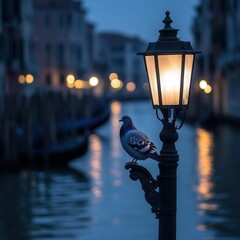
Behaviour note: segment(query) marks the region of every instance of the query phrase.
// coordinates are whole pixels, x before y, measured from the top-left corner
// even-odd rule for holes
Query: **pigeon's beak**
[[[120,118],[119,122],[123,122],[122,118],[121,120]]]

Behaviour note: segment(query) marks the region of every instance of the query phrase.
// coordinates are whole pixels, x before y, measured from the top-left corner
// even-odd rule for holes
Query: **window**
[[[63,85],[65,84],[65,78],[64,74],[60,74],[60,84]]]
[[[77,47],[77,52],[76,53],[77,59],[76,59],[78,64],[81,64],[82,60],[82,49],[79,45],[79,47]]]
[[[45,52],[46,60],[46,64],[50,64],[51,60],[51,48],[50,44],[47,43],[45,47]]]
[[[50,86],[52,81],[51,76],[51,74],[47,74],[46,77],[46,85]]]
[[[123,44],[115,44],[117,45],[113,45],[111,48],[111,51],[114,52],[122,52],[126,49],[125,48]]]
[[[59,43],[57,49],[57,59],[58,65],[59,67],[63,67],[64,65],[65,52],[63,43]]]
[[[2,18],[4,22],[11,22],[13,19],[20,23],[21,21],[21,14],[20,9],[21,11],[20,5],[20,1],[18,0],[10,0],[12,1],[6,0],[2,0],[4,1],[0,1],[0,3],[2,6],[1,18]]]
[[[48,29],[49,29],[50,23],[50,17],[47,13],[45,16],[45,28]]]

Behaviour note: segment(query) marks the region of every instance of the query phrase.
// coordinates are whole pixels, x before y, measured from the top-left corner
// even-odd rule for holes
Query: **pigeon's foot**
[[[131,164],[133,164],[137,165],[138,163],[137,164],[137,159],[133,158],[133,161],[132,159]]]

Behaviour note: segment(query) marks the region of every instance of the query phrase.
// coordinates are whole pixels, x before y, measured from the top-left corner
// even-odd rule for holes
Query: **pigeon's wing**
[[[156,147],[147,136],[143,133],[137,130],[133,130],[129,131],[126,137],[127,137],[129,146],[130,146],[138,152],[144,155],[146,155],[150,153],[155,153],[156,149]]]

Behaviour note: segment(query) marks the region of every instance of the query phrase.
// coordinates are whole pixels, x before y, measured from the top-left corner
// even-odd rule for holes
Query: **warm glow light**
[[[204,90],[207,86],[207,82],[205,80],[201,80],[199,83],[199,87]]]
[[[18,81],[20,84],[24,84],[25,82],[25,76],[23,75],[19,75],[18,80]]]
[[[32,74],[27,74],[26,77],[26,82],[27,84],[31,84],[34,80],[34,78]]]
[[[70,88],[74,88],[74,83],[67,83],[67,87]]]
[[[121,154],[121,147],[119,146],[119,142],[117,139],[117,137],[119,133],[118,128],[118,124],[119,120],[121,117],[121,106],[120,102],[116,101],[115,101],[111,103],[112,122],[112,130],[111,130],[114,137],[112,138],[111,145],[111,154],[113,155],[114,159],[119,158],[120,158]]]
[[[190,89],[191,80],[192,76],[193,64],[194,56],[192,55],[187,55],[189,54],[185,55],[185,63],[184,78],[183,89],[182,104],[184,105],[188,105]]]
[[[200,224],[196,226],[196,229],[199,231],[205,231],[207,228],[207,226],[203,224]]]
[[[74,75],[70,74],[69,74],[66,79],[67,83],[72,84],[74,83],[75,79]]]
[[[90,172],[91,178],[92,176],[93,184],[92,191],[95,197],[98,198],[102,196],[102,189],[101,191],[102,183],[102,168],[101,163],[102,147],[100,138],[96,135],[95,134],[91,134],[90,139],[90,154],[91,152],[90,161],[90,168],[91,166]]]
[[[165,105],[179,105],[180,88],[181,72],[181,62],[182,56],[180,55],[159,55],[158,58],[159,67],[160,71],[159,75],[160,75],[161,88],[162,100],[162,104]]]
[[[117,89],[118,90],[122,88],[123,84],[123,82],[121,80],[117,79],[113,79],[111,82],[111,86],[113,89]]]
[[[160,106],[175,106],[188,105],[189,99],[190,86],[191,82],[193,66],[194,56],[193,54],[184,54],[186,55],[178,54],[172,54],[168,55],[164,54],[162,55],[145,55],[145,62],[147,70],[150,88],[153,104],[155,107]]]
[[[92,76],[89,80],[89,84],[93,87],[98,85],[99,81],[99,79],[98,78],[93,76],[93,78]]]
[[[111,81],[115,79],[118,79],[118,74],[113,72],[113,74],[112,72],[109,76],[109,80],[111,80]]]
[[[130,92],[131,92],[135,91],[136,87],[136,84],[133,82],[128,82],[126,86],[126,89]]]
[[[206,211],[206,210],[210,211],[208,210],[213,211],[214,211],[218,209],[220,207],[216,204],[212,203],[201,203],[198,205],[199,209]]]
[[[198,167],[197,165],[198,171],[199,181],[197,189],[199,198],[202,200],[206,200],[210,199],[214,197],[213,188],[213,183],[212,179],[213,171],[213,159],[212,155],[213,147],[213,137],[211,133],[203,129],[199,128],[197,130],[197,136],[198,158]]]
[[[153,105],[158,105],[160,104],[158,94],[158,88],[157,84],[156,71],[154,59],[154,56],[145,56],[146,65],[148,74],[148,77],[150,85],[151,94],[153,102]]]
[[[111,167],[111,172],[113,180],[112,182],[113,186],[117,187],[122,185],[122,168],[121,163],[122,153],[121,146],[118,139],[119,133],[119,120],[121,117],[121,103],[117,101],[115,101],[111,103],[111,114],[112,112],[111,118],[112,116],[111,125],[111,130],[112,138],[110,150],[112,158]]]
[[[212,89],[213,88],[209,85],[207,85],[204,90],[205,93],[207,94],[211,93]]]
[[[116,120],[118,120],[120,119],[121,107],[121,106],[120,102],[116,101],[115,101],[111,103],[111,111],[113,115],[114,117],[115,115]],[[119,121],[115,121],[117,122]]]
[[[77,79],[74,83],[74,87],[78,89],[80,89],[84,88],[84,84],[85,85],[83,80]]]

